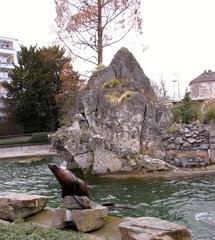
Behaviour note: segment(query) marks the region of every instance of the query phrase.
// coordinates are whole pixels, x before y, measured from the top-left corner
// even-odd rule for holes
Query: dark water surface
[[[172,180],[167,180],[155,179],[151,180],[137,179],[107,179],[95,177],[87,177],[83,179],[88,183],[90,193],[92,200],[102,203],[111,201],[113,202],[127,204],[135,207],[137,209],[114,211],[110,214],[120,216],[149,216],[158,217],[166,220],[173,221],[186,226],[192,231],[193,240],[215,240],[215,175],[206,176],[187,178],[179,178]],[[21,163],[10,161],[2,161],[0,164],[0,194],[14,192],[45,195],[50,197],[48,206],[57,207],[61,204],[61,190],[59,185],[50,171],[47,166],[48,161],[43,161],[31,163]]]

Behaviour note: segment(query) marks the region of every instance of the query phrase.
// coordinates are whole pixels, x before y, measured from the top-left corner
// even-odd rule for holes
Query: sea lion
[[[75,176],[72,172],[54,164],[49,164],[48,166],[50,170],[51,170],[62,187],[62,197],[67,196],[85,196],[89,198],[89,194],[86,183],[82,180]]]

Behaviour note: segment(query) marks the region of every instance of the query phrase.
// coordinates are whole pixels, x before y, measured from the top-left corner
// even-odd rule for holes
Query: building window
[[[9,49],[10,49],[10,43],[8,42],[1,41],[0,44],[0,48]]]
[[[13,64],[14,62],[14,60],[13,56],[0,56],[0,64]]]
[[[10,76],[8,76],[8,72],[0,72],[0,79],[6,79]]]

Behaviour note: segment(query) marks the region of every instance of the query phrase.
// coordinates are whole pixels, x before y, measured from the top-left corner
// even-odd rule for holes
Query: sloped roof
[[[215,72],[213,72],[210,70],[206,71],[206,69],[204,72],[190,82],[189,85],[193,83],[202,82],[215,81]]]

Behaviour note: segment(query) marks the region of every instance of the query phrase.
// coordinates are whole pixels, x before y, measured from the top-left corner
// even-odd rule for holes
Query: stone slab
[[[118,226],[123,220],[124,219],[117,217],[109,216],[105,218],[105,224],[101,229],[91,232],[90,234],[95,236],[98,237],[102,238],[106,240],[121,240],[121,237]]]
[[[19,218],[24,218],[30,215],[34,214],[43,210],[47,202],[48,198],[44,196],[34,195],[21,194],[15,193],[14,193],[6,195],[0,196],[0,219],[9,220],[7,221],[12,221]]]
[[[43,226],[50,228],[50,227],[58,229],[62,229],[68,226],[67,224],[72,223],[76,226],[77,230],[81,231],[82,232],[88,232],[96,230],[101,228],[105,223],[105,217],[106,219],[108,213],[108,209],[107,208],[100,205],[96,205],[92,204],[93,205],[93,209],[70,210],[65,208],[47,208],[45,209],[41,212],[25,219],[26,222],[30,222],[42,225]]]
[[[90,201],[88,197],[84,196],[64,196],[63,201],[63,207],[69,209],[73,210],[74,209],[81,209],[86,208],[84,209],[91,208],[90,203]]]
[[[100,228],[105,225],[105,216],[106,218],[108,214],[108,210],[107,208],[100,205],[98,205],[91,209],[74,210],[70,211],[72,212],[72,219],[74,222],[78,230],[82,232],[88,232],[99,229]]]
[[[10,222],[0,219],[0,224],[6,225],[10,223]]]
[[[71,221],[71,211],[66,209],[67,208],[45,208],[44,210],[39,213],[33,215],[26,218],[25,221],[25,222],[29,222],[41,225],[48,228],[62,229],[65,228],[65,222],[70,221]]]
[[[192,240],[191,235],[189,231],[186,227],[174,223],[159,219],[160,218],[144,217],[134,218],[128,217],[119,225],[119,229],[121,234],[121,239],[124,240],[156,240],[154,239],[161,240]]]

